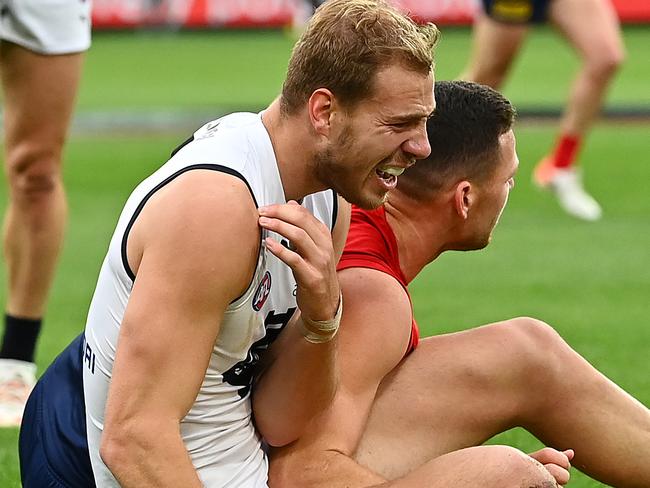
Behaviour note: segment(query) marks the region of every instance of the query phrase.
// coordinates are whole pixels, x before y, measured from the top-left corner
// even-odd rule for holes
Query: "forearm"
[[[123,488],[160,488],[181,486],[191,488],[201,488],[202,484],[181,439],[176,425],[175,431],[157,426],[151,426],[152,430],[143,434],[141,427],[135,432],[109,434],[102,444],[100,453],[103,461]]]
[[[342,314],[342,300],[336,272],[337,257],[329,228],[319,221],[306,209],[294,202],[286,204],[260,208],[260,226],[287,238],[291,245],[285,247],[272,237],[265,238],[266,249],[290,267],[296,281],[295,296],[300,313],[293,316],[291,321],[263,358],[265,366],[257,377],[253,397],[253,406],[257,427],[270,445],[280,446],[295,441],[303,432],[308,422],[330,404],[336,390],[338,379],[335,336]]]
[[[362,488],[374,486],[384,483],[385,479],[358,463],[352,458],[341,452],[332,450],[320,451],[296,451],[291,448],[286,449],[275,449],[271,451],[270,460],[269,488]]]
[[[300,333],[300,324],[292,324],[283,333],[273,346],[278,352],[256,383],[253,396],[253,405],[257,428],[269,444],[276,446],[282,446],[294,441],[301,436],[308,422],[330,405],[338,383],[338,371],[336,363],[336,338],[321,344],[310,343]]]

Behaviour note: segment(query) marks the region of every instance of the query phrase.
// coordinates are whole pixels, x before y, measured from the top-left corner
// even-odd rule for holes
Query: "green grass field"
[[[95,36],[94,44],[88,56],[85,76],[80,96],[79,109],[152,108],[222,108],[263,107],[279,92],[293,40],[279,32],[217,31],[209,32],[169,33],[165,32],[101,33]],[[518,105],[557,105],[564,99],[577,59],[559,36],[549,29],[541,29],[532,32],[514,68],[510,81],[503,90]],[[646,62],[650,31],[646,28],[628,28],[624,33],[629,60],[623,67],[608,99],[612,104],[641,104],[650,107],[650,91],[646,81],[650,79],[650,64]],[[470,47],[469,30],[462,28],[449,28],[444,30],[437,52],[437,78],[450,79],[457,77],[463,69]]]
[[[650,406],[650,376],[647,365],[650,354],[650,275],[649,124],[599,124],[590,136],[582,158],[586,170],[586,183],[603,205],[606,215],[598,224],[585,224],[566,217],[548,195],[535,190],[529,182],[532,165],[546,152],[555,135],[553,126],[522,122],[517,130],[521,167],[515,190],[490,247],[479,253],[448,253],[424,271],[412,286],[416,314],[424,335],[448,332],[519,315],[535,316],[553,324],[565,339],[605,374]],[[157,109],[214,111],[217,116],[223,108],[259,108],[278,92],[291,43],[280,33],[187,33],[179,36],[165,33],[98,34],[88,56],[79,106],[79,112],[104,111],[119,121],[119,112]],[[119,136],[109,131],[73,134],[66,152],[65,179],[69,195],[70,221],[64,250],[49,306],[45,328],[39,344],[38,365],[41,371],[83,326],[96,277],[121,206],[135,184],[160,164],[186,133]],[[542,30],[533,34],[505,92],[519,105],[559,105],[576,61],[550,31]],[[646,63],[650,29],[633,28],[625,31],[629,60],[612,90],[609,103],[650,106],[650,66]],[[469,46],[467,29],[445,30],[438,57],[438,77],[453,78],[461,69]],[[0,428],[0,487],[20,487],[16,448],[18,430]],[[497,439],[530,451],[538,447],[536,439],[516,429]],[[582,488],[603,486],[576,472],[569,487]],[[1,186],[3,205],[6,188]]]

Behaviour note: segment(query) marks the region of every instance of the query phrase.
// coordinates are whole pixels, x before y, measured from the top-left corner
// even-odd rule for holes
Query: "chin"
[[[462,246],[458,246],[458,250],[465,251],[474,251],[481,250],[488,246],[491,240],[491,235],[485,237],[477,238],[470,241],[465,242]]]
[[[349,193],[345,191],[336,191],[347,201],[365,210],[372,210],[378,208],[384,204],[387,198],[387,192],[380,195],[357,193]]]
[[[358,201],[352,202],[359,207],[365,210],[373,210],[378,208],[382,206],[385,202],[387,198],[387,194],[381,196],[363,197],[359,198]]]
[[[490,244],[492,237],[491,231],[487,236],[483,236],[482,239],[479,240],[477,244],[476,250],[484,249],[486,247]]]

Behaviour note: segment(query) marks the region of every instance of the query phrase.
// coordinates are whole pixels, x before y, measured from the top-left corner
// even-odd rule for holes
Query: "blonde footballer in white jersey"
[[[85,331],[49,368],[30,397],[21,431],[21,473],[24,488],[39,486],[207,487],[266,487],[267,460],[259,442],[281,447],[297,439],[313,417],[329,405],[338,381],[335,338],[343,306],[335,266],[349,220],[345,204],[335,217],[336,194],[367,208],[380,205],[404,169],[430,153],[425,125],[434,108],[432,52],[439,31],[432,25],[420,27],[381,0],[332,0],[318,10],[294,50],[281,96],[260,114],[232,114],[202,128],[157,171],[133,192],[121,216],[98,280]],[[275,354],[262,357],[266,345],[277,337]],[[257,375],[255,394],[250,396],[253,372]]]
[[[136,275],[128,259],[129,240],[138,234],[137,222],[150,200],[164,197],[165,187],[186,176],[209,177],[214,173],[228,174],[240,180],[247,188],[256,206],[286,203],[270,139],[258,114],[233,114],[206,125],[195,133],[192,141],[179,149],[169,161],[135,190],[126,205],[110,245],[90,308],[85,334],[84,354],[90,357],[83,369],[89,451],[96,483],[101,486],[119,486],[100,456],[101,436],[106,419],[104,415],[120,328],[130,297]],[[265,486],[267,463],[260,446],[260,439],[251,420],[250,387],[256,355],[261,354],[275,332],[287,323],[296,307],[296,298],[285,290],[295,290],[296,282],[290,269],[268,251],[264,237],[272,236],[278,243],[283,237],[264,230],[253,277],[243,294],[231,301],[225,311],[198,394],[180,423],[181,438],[204,486]],[[304,197],[302,205],[326,226],[323,235],[334,228],[338,204],[334,192],[329,190]],[[228,223],[215,220],[211,223],[219,232],[229,227]],[[192,354],[192,350],[175,350],[175,354]],[[225,232],[222,239],[228,242],[231,237]],[[127,247],[127,260],[121,253]]]

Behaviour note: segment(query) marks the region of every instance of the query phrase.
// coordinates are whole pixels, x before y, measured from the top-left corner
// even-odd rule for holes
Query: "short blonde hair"
[[[282,91],[281,104],[283,114],[292,114],[298,111],[317,88],[328,88],[346,108],[352,108],[359,101],[371,95],[376,73],[381,69],[392,64],[400,64],[406,68],[426,75],[433,70],[433,49],[439,38],[439,31],[433,23],[420,26],[383,0],[329,0],[318,9],[310,21],[305,31],[294,47]]]

